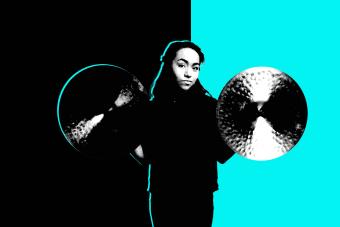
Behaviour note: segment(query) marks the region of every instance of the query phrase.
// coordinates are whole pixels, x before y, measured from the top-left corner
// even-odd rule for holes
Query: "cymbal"
[[[88,156],[96,158],[118,158],[136,148],[138,144],[138,134],[140,130],[139,126],[143,116],[143,109],[148,101],[147,91],[138,78],[119,66],[104,64],[89,66],[80,70],[69,78],[59,95],[57,111],[59,125],[63,135],[68,143],[77,151]]]
[[[268,67],[254,67],[241,72],[232,78],[224,87],[219,96],[217,106],[217,118],[219,130],[222,137],[225,142],[233,151],[246,158],[254,160],[269,160],[277,158],[285,154],[295,146],[303,135],[307,121],[307,105],[305,97],[300,87],[289,75],[274,68]]]

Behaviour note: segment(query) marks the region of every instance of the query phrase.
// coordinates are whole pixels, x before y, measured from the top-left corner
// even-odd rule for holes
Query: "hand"
[[[137,157],[138,157],[142,159],[144,158],[144,155],[143,150],[141,145],[139,145],[134,151]]]

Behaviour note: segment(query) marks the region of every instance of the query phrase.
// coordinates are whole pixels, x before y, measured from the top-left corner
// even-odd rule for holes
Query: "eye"
[[[185,65],[183,64],[178,64],[179,69],[180,68],[184,68]]]
[[[193,68],[194,71],[199,71],[201,69],[197,66],[196,66],[194,67]]]

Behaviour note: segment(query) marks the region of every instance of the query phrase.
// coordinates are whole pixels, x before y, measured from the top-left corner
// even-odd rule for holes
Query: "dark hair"
[[[161,97],[172,96],[177,94],[183,92],[178,86],[175,79],[171,65],[172,61],[176,56],[177,51],[183,48],[191,48],[198,53],[201,65],[205,60],[203,52],[200,50],[202,49],[192,42],[187,40],[182,41],[174,41],[169,43],[166,48],[160,60],[161,60],[162,64],[158,73],[151,86],[150,93],[150,100],[153,100],[154,97]],[[207,93],[211,96],[209,92],[205,90],[201,84],[197,78],[196,83],[189,89],[195,93],[205,94]]]
[[[182,41],[174,41],[169,43],[161,57],[161,62],[163,62],[166,64],[168,64],[172,62],[172,61],[176,56],[177,51],[183,48],[190,48],[196,51],[199,56],[200,62],[200,64],[204,63],[204,55],[200,47],[199,47],[191,41],[184,40]]]

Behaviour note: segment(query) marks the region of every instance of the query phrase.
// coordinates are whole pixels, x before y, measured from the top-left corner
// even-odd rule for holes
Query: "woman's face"
[[[194,50],[190,48],[183,48],[179,50],[178,50],[176,54],[176,56],[172,62],[172,67],[177,83],[181,89],[185,90],[189,90],[195,83],[198,77],[200,69],[200,61],[198,53]]]

